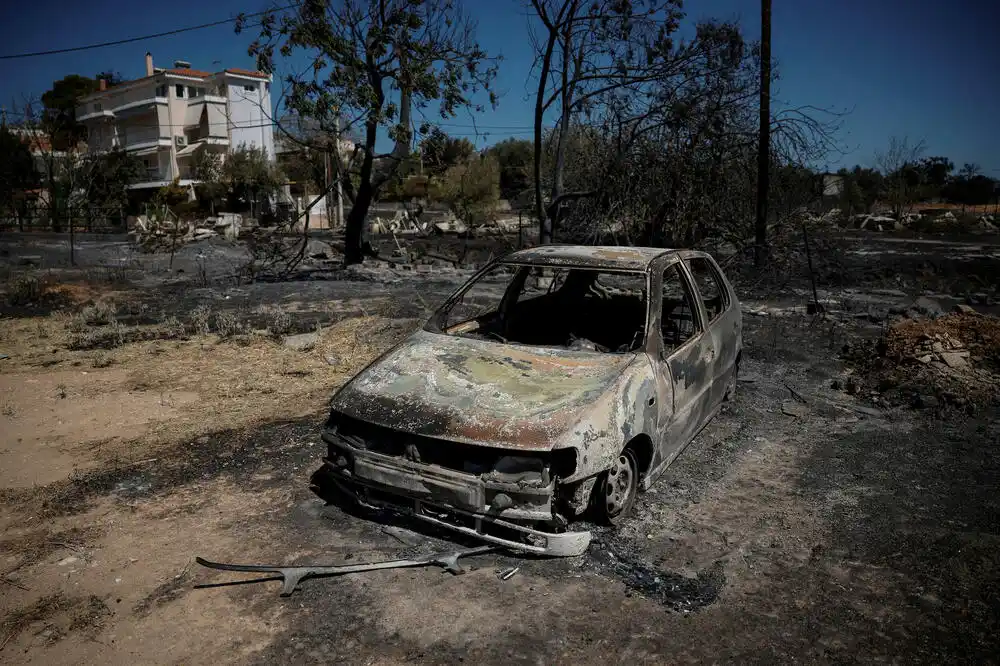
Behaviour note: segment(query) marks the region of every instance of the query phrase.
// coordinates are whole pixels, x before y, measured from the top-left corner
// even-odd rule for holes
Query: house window
[[[93,106],[93,110],[96,111],[101,111],[102,109],[102,104],[100,103],[95,103]]]
[[[175,93],[177,98],[184,98],[184,90],[185,86],[182,84],[175,84]]]
[[[253,85],[244,85],[244,90],[248,92],[254,92],[257,88]]]
[[[168,92],[168,88],[165,84],[157,87],[155,91],[155,97],[167,97]]]
[[[265,83],[264,86],[266,94],[270,92],[270,85],[269,83]]]
[[[194,87],[188,86],[188,98],[195,98],[203,96],[204,92],[204,89],[199,87]]]

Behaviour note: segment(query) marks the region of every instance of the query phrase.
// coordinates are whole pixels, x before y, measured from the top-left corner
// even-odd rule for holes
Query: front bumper
[[[565,531],[548,531],[535,526],[558,525],[552,512],[553,482],[546,487],[509,486],[490,483],[475,475],[355,448],[328,431],[322,437],[329,447],[330,456],[324,459],[323,474],[361,504],[373,508],[387,508],[448,530],[520,551],[552,556],[579,556],[588,548],[591,536],[589,532]]]

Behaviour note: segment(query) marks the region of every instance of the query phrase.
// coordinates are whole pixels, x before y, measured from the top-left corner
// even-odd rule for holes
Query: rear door
[[[711,390],[713,374],[712,369],[716,353],[712,336],[706,332],[698,296],[679,260],[666,267],[662,273],[659,327],[659,350],[654,359],[661,379],[672,387],[672,413],[667,414],[666,404],[661,406],[662,416],[660,438],[661,454],[664,462],[669,462],[689,443],[713,411]]]

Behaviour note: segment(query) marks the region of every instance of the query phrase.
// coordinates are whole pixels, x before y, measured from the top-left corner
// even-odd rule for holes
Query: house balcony
[[[120,126],[118,130],[118,145],[123,149],[130,152],[148,149],[169,148],[172,144],[173,139],[169,136],[161,136],[161,129],[155,126],[136,127]]]
[[[122,103],[112,106],[108,106],[108,101],[96,102],[77,107],[76,116],[79,122],[102,119],[113,119],[127,117],[137,114],[144,114],[155,110],[158,105],[165,108],[168,103],[168,98],[151,95],[143,98]],[[108,108],[95,108],[103,105]]]
[[[82,115],[78,115],[77,118],[78,122],[84,122],[92,120],[104,119],[111,120],[115,118],[114,112],[110,110],[91,111]]]

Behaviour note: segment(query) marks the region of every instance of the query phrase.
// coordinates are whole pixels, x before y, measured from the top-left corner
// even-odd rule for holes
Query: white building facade
[[[263,148],[271,160],[275,158],[270,87],[271,77],[260,72],[238,69],[228,69],[215,73],[192,69],[189,63],[177,61],[172,69],[154,69],[151,55],[146,53],[146,77],[106,89],[82,98],[76,112],[77,120],[85,124],[88,131],[88,149],[92,154],[120,148],[141,159],[146,166],[146,177],[132,188],[159,188],[178,178],[180,186],[194,184],[193,169],[195,153],[199,150],[210,150],[224,156],[241,146]]]

